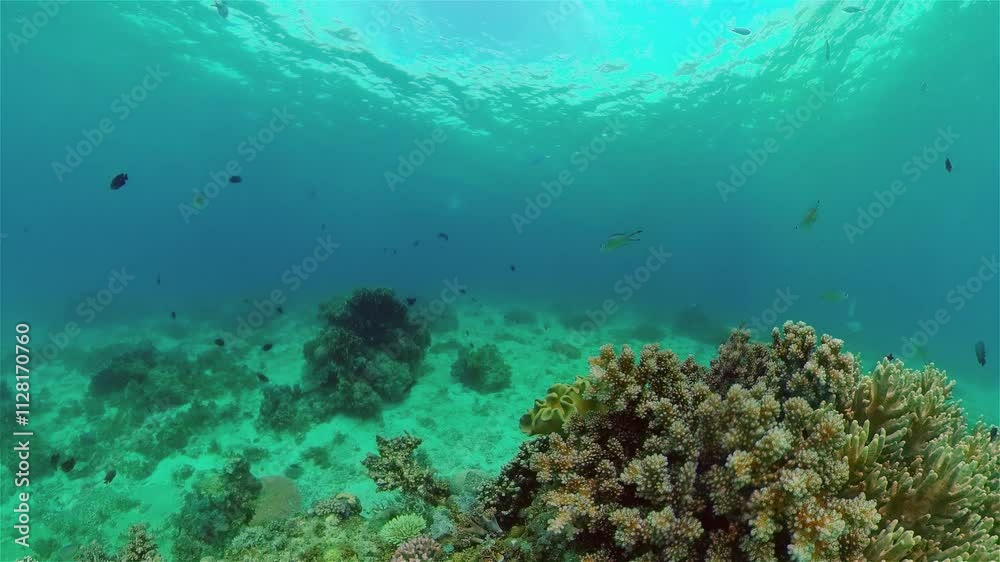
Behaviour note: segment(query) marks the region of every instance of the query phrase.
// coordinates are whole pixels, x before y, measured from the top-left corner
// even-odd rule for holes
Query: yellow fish
[[[606,241],[601,246],[601,252],[607,252],[612,251],[627,245],[633,242],[639,241],[638,235],[644,232],[640,229],[628,234],[622,233],[617,233],[610,235]]]
[[[797,228],[802,228],[803,230],[807,230],[811,228],[815,223],[817,219],[819,202],[818,200],[815,205],[807,211],[800,224]]]
[[[844,290],[832,290],[822,293],[820,296],[821,299],[830,302],[841,302],[847,300],[849,296],[848,292]]]

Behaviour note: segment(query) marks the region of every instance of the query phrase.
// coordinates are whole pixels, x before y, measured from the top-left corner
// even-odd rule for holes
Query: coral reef
[[[397,401],[404,397],[417,378],[421,363],[430,345],[430,337],[426,327],[411,317],[406,306],[389,289],[359,289],[349,299],[329,301],[320,307],[320,318],[326,322],[321,333],[303,346],[308,368],[303,378],[309,388],[318,389],[328,397],[324,400],[327,413],[344,412],[364,417],[377,414],[381,410],[383,401]]]
[[[461,349],[458,357],[451,367],[451,374],[465,385],[479,392],[495,392],[510,385],[511,369],[497,347],[491,343],[473,350]]]
[[[414,455],[421,442],[421,439],[408,435],[404,435],[389,439],[377,435],[376,442],[378,451],[377,455],[369,453],[362,462],[370,477],[375,483],[379,491],[399,490],[404,493],[421,499],[432,505],[442,505],[448,497],[449,491],[447,483],[437,477],[432,469]]]
[[[194,490],[186,496],[182,510],[175,519],[176,535],[172,551],[174,559],[179,562],[200,560],[206,556],[220,556],[227,542],[239,532],[241,526],[246,525],[254,516],[257,499],[261,493],[262,485],[250,472],[249,462],[242,457],[229,459],[221,471],[210,475],[196,484]]]
[[[584,560],[611,562],[650,562],[662,560],[988,560],[997,552],[999,528],[994,515],[1000,506],[1000,445],[990,442],[988,429],[981,424],[969,431],[960,408],[950,397],[951,383],[933,367],[911,372],[897,362],[881,362],[870,377],[862,377],[857,359],[843,351],[843,341],[817,334],[806,325],[788,323],[772,333],[772,345],[750,344],[747,332],[734,332],[709,370],[655,346],[646,346],[638,356],[627,346],[618,354],[608,345],[592,361],[585,398],[600,406],[565,419],[562,432],[553,431],[535,445],[526,447],[482,495],[508,533],[529,539],[533,546],[529,560],[550,560],[570,551]]]

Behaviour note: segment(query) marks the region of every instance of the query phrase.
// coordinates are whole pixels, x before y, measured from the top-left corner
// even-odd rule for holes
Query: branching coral
[[[137,524],[129,528],[126,542],[119,554],[119,562],[164,562],[164,559],[159,555],[157,546],[153,537],[148,531],[145,525]]]
[[[746,332],[734,332],[708,370],[651,345],[637,355],[627,346],[618,354],[608,345],[592,361],[583,398],[597,403],[586,415],[573,415],[530,450],[528,463],[522,453],[484,493],[484,503],[495,509],[505,530],[532,533],[536,546],[535,561],[551,557],[552,544],[592,562],[641,562],[685,560],[988,560],[996,553],[999,529],[993,515],[1000,507],[1000,448],[982,424],[968,432],[960,407],[950,398],[951,383],[935,368],[907,372],[899,362],[881,362],[871,377],[862,377],[857,359],[843,351],[843,342],[826,335],[819,338],[807,325],[786,323],[781,331],[774,329],[771,346],[750,343]]]
[[[399,546],[394,553],[390,562],[432,562],[441,559],[443,552],[440,546],[432,539],[428,537],[417,537],[409,540]]]
[[[375,437],[379,455],[368,454],[362,463],[379,491],[401,490],[405,494],[420,498],[433,505],[442,505],[450,494],[447,483],[436,476],[433,470],[415,456],[416,449],[421,444],[421,439],[408,435],[388,439],[380,436]]]

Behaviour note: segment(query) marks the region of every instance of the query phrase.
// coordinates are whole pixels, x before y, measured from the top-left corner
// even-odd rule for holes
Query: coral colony
[[[748,331],[734,329],[707,367],[652,344],[639,350],[605,345],[587,362],[571,360],[580,375],[551,386],[521,417],[522,446],[496,476],[472,470],[458,478],[441,475],[421,452],[422,438],[413,434],[379,436],[359,468],[389,500],[367,508],[348,490],[337,490],[305,507],[291,478],[255,476],[253,449],[238,453],[213,472],[177,471],[177,482],[188,482],[168,552],[158,553],[157,538],[141,523],[131,527],[117,549],[93,542],[79,546],[70,559],[79,562],[227,562],[421,562],[504,562],[817,561],[996,560],[1000,535],[1000,442],[982,422],[971,426],[951,393],[954,382],[931,365],[914,371],[898,360],[884,359],[868,374],[840,339],[818,334],[806,324],[788,322],[772,331],[770,344],[752,342]],[[265,432],[294,432],[344,412],[361,419],[377,417],[385,404],[402,400],[420,375],[431,337],[390,290],[366,289],[320,307],[321,330],[303,346],[307,365],[303,388],[264,389],[257,426]],[[195,393],[207,401],[227,386],[237,392],[253,377],[224,363],[217,348],[193,362],[146,347],[122,353],[91,378],[90,394],[119,409],[116,422],[142,427],[131,446],[138,454],[119,463],[118,471],[133,479],[151,472],[168,451],[183,447],[196,428],[227,415],[200,401],[179,413],[168,407]],[[453,380],[481,394],[506,389],[518,360],[488,345],[460,350],[452,368]],[[73,444],[81,463],[107,453],[97,441]],[[310,450],[308,462],[329,467],[328,450]],[[183,376],[207,368],[216,378]]]

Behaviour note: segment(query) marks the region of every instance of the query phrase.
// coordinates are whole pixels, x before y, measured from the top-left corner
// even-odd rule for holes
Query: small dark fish
[[[986,362],[986,358],[985,343],[982,341],[978,341],[975,345],[975,351],[977,360],[981,366],[985,366]]]
[[[269,378],[262,373],[257,373],[256,376],[260,382],[264,383],[268,383],[269,382]]]
[[[171,313],[171,317],[172,319],[176,319],[177,316],[175,311],[172,311]]]
[[[829,62],[830,60],[830,43],[828,39],[826,41],[826,61]]]
[[[230,183],[240,183],[243,181],[242,180],[241,176],[232,176],[228,179]]]
[[[107,473],[104,478],[104,482],[105,484],[109,484],[113,481],[116,476],[116,470],[113,469],[108,472]]]
[[[161,283],[161,278],[159,273],[156,278],[156,284],[159,286]]]
[[[279,314],[283,314],[284,312],[283,307],[281,306],[277,306],[276,309]]]
[[[889,354],[885,356],[885,360],[892,362],[894,359],[894,357],[892,353]]]
[[[412,246],[415,247],[419,246],[420,242],[420,240],[415,240],[414,242],[413,240]]]
[[[410,297],[405,298],[407,305],[411,306],[415,304],[417,300],[416,298]]]
[[[52,454],[50,458],[51,466],[54,467],[58,466],[60,459],[61,454],[57,452]]]
[[[60,465],[61,470],[68,473],[75,467],[76,463],[76,458],[71,457]]]
[[[221,347],[225,346],[225,342],[224,339],[220,338],[218,338],[214,340],[215,345]]]
[[[460,294],[464,294],[463,295],[467,293],[467,290],[463,288],[459,288],[459,290]]]
[[[447,241],[449,240],[449,235],[445,233],[442,232],[437,234],[437,237]]]
[[[738,34],[745,36],[747,36],[751,34],[751,30],[747,28],[739,27],[735,27],[737,28],[731,28],[730,32],[731,31]]]
[[[262,345],[262,350],[265,351],[265,352],[270,350],[274,346],[270,343],[266,343]]]
[[[120,173],[113,178],[110,184],[110,188],[113,190],[117,190],[126,185],[128,179],[128,175],[125,173]]]
[[[953,168],[950,158],[946,158],[945,163],[945,167],[946,171],[950,173],[951,172]]]
[[[516,266],[512,264],[512,265],[509,266],[510,271],[515,272],[516,272]]]
[[[324,223],[322,224],[321,225],[321,231],[325,231],[326,229],[326,224]]]
[[[472,302],[478,303],[479,302],[475,297],[471,297]]]
[[[849,7],[844,7],[842,10],[846,13],[852,14],[855,13],[863,12],[864,10],[862,8],[854,6],[847,6]]]
[[[995,425],[991,428],[990,435],[990,440],[991,442],[995,442],[997,438],[998,434],[998,429]]]

